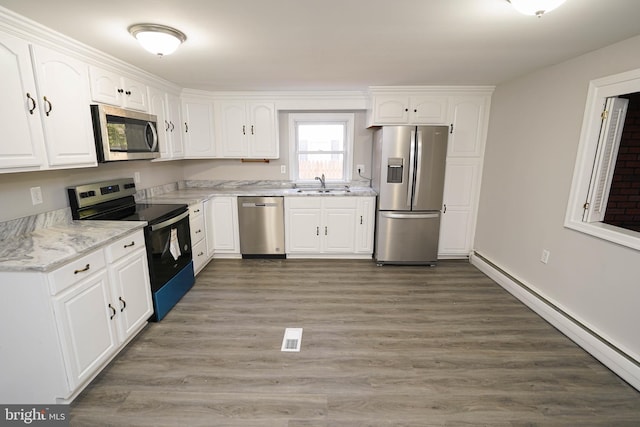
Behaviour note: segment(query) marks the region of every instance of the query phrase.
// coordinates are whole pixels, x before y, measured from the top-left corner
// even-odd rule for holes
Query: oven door
[[[146,235],[147,252],[148,252],[152,291],[155,292],[159,289],[192,261],[192,252],[190,236],[189,219],[189,212],[185,211],[177,216],[156,224],[153,224],[147,227]]]

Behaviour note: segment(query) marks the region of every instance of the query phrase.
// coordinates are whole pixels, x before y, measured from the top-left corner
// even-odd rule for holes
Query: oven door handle
[[[182,220],[183,219],[188,217],[189,213],[189,211],[185,211],[185,212],[175,217],[162,222],[157,224],[151,225],[151,231],[154,231],[165,228],[174,224]]]

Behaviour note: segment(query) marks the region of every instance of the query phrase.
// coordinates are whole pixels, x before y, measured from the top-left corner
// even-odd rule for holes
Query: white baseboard
[[[574,321],[570,317],[529,290],[530,286],[517,280],[483,257],[473,253],[470,259],[471,263],[540,316],[551,324],[569,338],[635,388],[640,391],[640,362],[634,361],[612,345]]]

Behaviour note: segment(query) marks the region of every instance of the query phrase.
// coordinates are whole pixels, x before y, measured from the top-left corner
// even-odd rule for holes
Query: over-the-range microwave
[[[158,142],[157,125],[157,116],[106,105],[91,105],[91,110],[98,162],[105,162],[131,160],[152,159],[160,157]]]

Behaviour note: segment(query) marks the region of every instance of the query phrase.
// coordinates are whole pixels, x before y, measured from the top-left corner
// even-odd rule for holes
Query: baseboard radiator
[[[478,252],[472,252],[470,259],[471,263],[515,297],[569,338],[635,388],[640,391],[640,362],[635,359],[605,339],[537,293],[532,288],[498,266]]]

